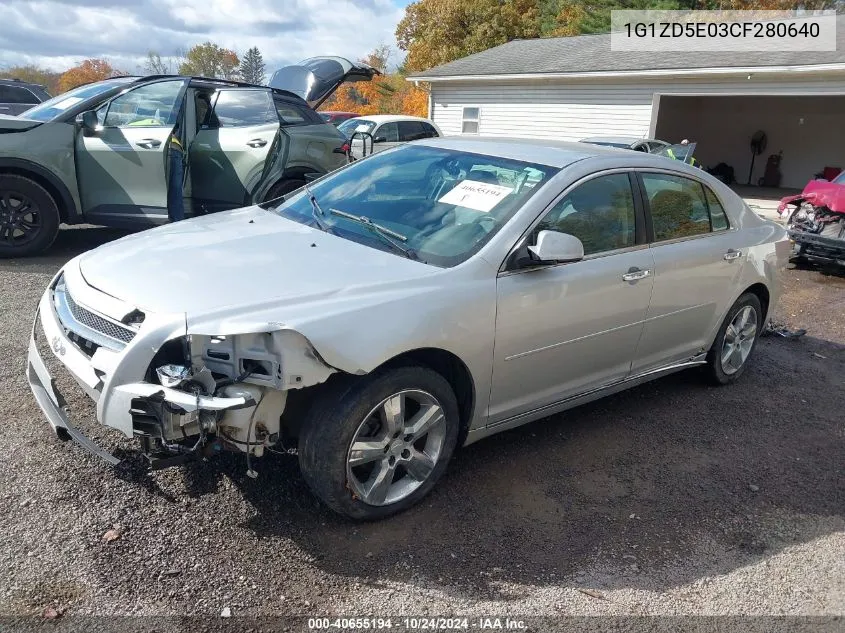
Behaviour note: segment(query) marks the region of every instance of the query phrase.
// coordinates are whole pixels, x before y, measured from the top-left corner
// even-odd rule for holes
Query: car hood
[[[278,69],[272,76],[269,83],[270,87],[294,93],[303,98],[312,108],[316,108],[333,94],[338,87],[345,82],[369,81],[381,72],[365,63],[354,63],[342,57],[313,57],[296,64]]]
[[[31,129],[41,124],[42,122],[30,119],[7,115],[0,115],[0,133],[5,132],[25,131],[26,130]]]
[[[107,294],[150,312],[188,314],[191,319],[240,307],[257,310],[271,303],[302,304],[341,294],[351,296],[407,286],[408,281],[437,273],[440,269],[338,237],[284,218],[258,207],[249,207],[167,225],[123,238],[99,247],[81,256],[79,260],[80,271],[88,284]]]

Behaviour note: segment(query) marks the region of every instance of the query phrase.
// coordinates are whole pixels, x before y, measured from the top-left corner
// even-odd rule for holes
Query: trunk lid
[[[354,63],[345,58],[324,56],[310,58],[293,65],[278,69],[272,76],[269,83],[270,87],[294,93],[303,98],[312,108],[316,108],[332,95],[339,86],[346,82],[369,81],[381,72],[365,63]]]

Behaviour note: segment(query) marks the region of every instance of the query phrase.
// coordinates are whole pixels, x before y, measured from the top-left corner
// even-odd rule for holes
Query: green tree
[[[257,47],[253,47],[246,52],[240,64],[240,75],[243,81],[255,84],[263,84],[266,78],[265,67],[262,54]]]
[[[422,70],[497,46],[513,39],[536,37],[540,35],[539,0],[418,0],[406,6],[405,15],[397,27],[396,36],[399,47],[408,52],[404,66],[409,71]]]
[[[221,47],[209,41],[194,46],[185,53],[184,61],[179,65],[179,74],[184,75],[202,76],[211,78],[232,79],[237,78],[240,61],[235,52]]]

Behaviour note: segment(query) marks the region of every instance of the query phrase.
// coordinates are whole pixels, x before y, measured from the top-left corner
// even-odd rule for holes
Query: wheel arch
[[[406,365],[419,365],[427,367],[441,375],[451,386],[458,402],[460,417],[460,434],[458,440],[458,446],[462,445],[466,437],[473,416],[476,398],[475,382],[466,363],[455,354],[442,348],[426,347],[403,352],[383,363],[377,369]]]
[[[31,179],[45,189],[53,198],[58,208],[61,222],[72,224],[78,223],[81,219],[77,206],[69,190],[53,172],[37,164],[27,160],[11,158],[0,158],[0,173],[15,175]]]
[[[765,323],[769,315],[768,313],[771,299],[771,295],[767,286],[761,282],[756,282],[741,292],[739,296],[749,293],[755,294],[760,301],[763,312],[761,321]]]

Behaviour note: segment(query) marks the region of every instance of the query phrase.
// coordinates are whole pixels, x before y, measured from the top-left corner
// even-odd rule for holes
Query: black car
[[[9,115],[17,115],[34,106],[52,97],[42,85],[22,81],[18,79],[0,79],[0,114]]]

